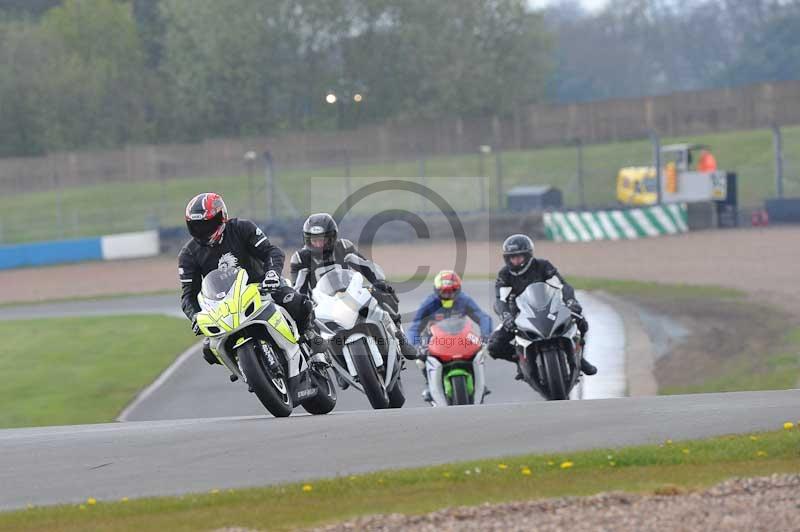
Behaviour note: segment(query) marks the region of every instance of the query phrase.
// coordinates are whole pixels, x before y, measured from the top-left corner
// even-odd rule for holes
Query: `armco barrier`
[[[130,233],[87,238],[0,246],[0,270],[5,269],[98,260],[110,260],[154,256],[159,254],[159,239],[157,230],[135,233]]]
[[[667,205],[637,208],[588,212],[550,212],[544,214],[545,233],[548,239],[557,241],[576,242],[603,240],[635,239],[688,232],[687,215],[687,208],[685,204],[671,204]]]

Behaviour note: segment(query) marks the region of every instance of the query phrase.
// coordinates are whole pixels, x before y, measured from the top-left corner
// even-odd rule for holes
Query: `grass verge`
[[[112,421],[137,392],[154,379],[176,356],[196,341],[184,320],[160,316],[136,316],[61,318],[0,322],[0,335],[3,339],[3,349],[0,353],[0,370],[5,382],[0,389],[0,428],[15,427],[91,423]]]
[[[199,191],[212,190],[222,193],[232,211],[248,217],[263,217],[264,178],[257,176],[251,184],[244,173],[238,176],[216,176],[66,188],[60,194],[50,191],[15,195],[0,217],[0,242],[9,243],[105,234],[136,230],[157,225],[179,227],[186,201]],[[306,171],[277,169],[279,185],[299,211],[331,210],[345,198],[345,192],[385,178],[416,179],[449,198],[456,210],[474,210],[484,202],[489,206],[496,206],[494,159],[490,157],[481,168],[477,154],[428,158],[423,165],[418,161],[352,166],[350,186],[345,185],[343,164]],[[699,142],[712,145],[721,168],[739,173],[738,189],[740,205],[756,205],[774,193],[773,170],[774,161],[771,132],[765,129],[698,136],[662,139],[663,144],[675,142]],[[574,147],[553,147],[533,150],[503,152],[503,187],[507,190],[516,185],[549,184],[564,190],[566,205],[577,205],[579,197],[576,181],[576,153]],[[583,152],[585,175],[585,197],[595,206],[615,203],[615,181],[620,166],[650,164],[653,151],[648,140],[586,146]],[[355,206],[356,213],[376,212],[380,206],[391,205],[395,208],[420,208],[420,198],[410,195],[388,193]],[[784,131],[784,153],[800,152],[800,127],[786,127]],[[787,175],[786,194],[800,192],[797,175]],[[152,206],[144,210],[127,208],[130,197],[136,197],[141,205]],[[426,178],[418,178],[422,166],[425,170]],[[482,173],[487,179],[473,179]],[[454,185],[460,194],[452,195]]]
[[[647,282],[580,277],[571,277],[568,281],[577,289],[592,291],[600,290],[620,296],[634,296],[638,298],[700,299],[710,299],[725,300],[738,299],[746,297],[745,293],[735,289],[717,286],[706,285],[666,284],[651,282]]]
[[[75,302],[98,301],[111,300],[120,298],[133,297],[142,297],[168,295],[176,295],[177,289],[171,289],[169,290],[161,290],[107,294],[101,294],[89,296],[76,296],[57,298],[52,298],[41,300],[4,302],[0,303],[0,308],[4,308],[20,306],[32,306]]]
[[[665,395],[741,391],[774,390],[795,388],[800,380],[800,327],[792,327],[781,337],[777,334],[776,345],[769,348],[768,352],[753,352],[745,350],[720,366],[718,371],[708,376],[702,383],[685,386],[668,386],[660,389],[659,393]],[[764,314],[763,312],[754,313],[754,318]]]
[[[208,493],[171,497],[111,502],[88,501],[80,505],[34,508],[0,514],[0,530],[61,531],[213,530],[228,527],[281,530],[332,522],[369,514],[400,512],[410,514],[426,513],[445,507],[567,496],[587,495],[613,490],[633,492],[674,494],[706,487],[735,476],[758,476],[776,473],[800,473],[800,430],[792,429],[754,435],[739,435],[692,441],[575,453],[527,456],[466,462],[416,469],[392,471],[264,488],[236,490],[213,490]]]

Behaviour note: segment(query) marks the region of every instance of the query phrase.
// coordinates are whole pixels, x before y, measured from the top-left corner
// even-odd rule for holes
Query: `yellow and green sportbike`
[[[248,273],[242,268],[223,268],[212,271],[204,278],[198,300],[202,311],[197,316],[197,322],[203,334],[210,339],[210,347],[221,363],[231,371],[231,381],[242,379],[271,414],[277,417],[289,416],[296,406],[301,405],[310,414],[327,414],[335,408],[337,397],[326,355],[311,355],[307,347],[299,341],[297,326],[286,310],[275,304],[269,294],[261,292],[258,284],[248,283]]]

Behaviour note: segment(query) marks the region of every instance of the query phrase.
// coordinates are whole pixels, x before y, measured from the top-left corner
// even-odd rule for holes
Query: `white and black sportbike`
[[[315,316],[321,334],[328,342],[333,368],[344,382],[365,393],[372,407],[376,409],[399,408],[403,406],[405,398],[400,375],[404,364],[396,334],[397,327],[390,314],[381,307],[368,288],[363,287],[364,279],[360,273],[336,266],[320,278],[312,292],[312,297],[316,305]]]
[[[295,407],[301,405],[310,414],[326,414],[334,409],[337,399],[329,364],[324,354],[311,355],[310,351],[299,339],[297,326],[284,308],[275,304],[269,294],[261,292],[259,284],[249,282],[246,270],[238,267],[227,267],[212,271],[203,279],[201,292],[197,296],[202,311],[197,315],[197,324],[204,335],[210,339],[210,348],[219,360],[231,373],[232,382],[242,378],[268,411],[276,417],[289,416]]]
[[[515,321],[516,328],[514,343],[516,347],[517,360],[523,380],[548,400],[567,400],[572,389],[578,382],[580,375],[581,359],[583,351],[583,341],[576,325],[575,316],[565,304],[563,300],[561,281],[554,277],[544,282],[531,283],[524,292],[514,299],[518,312]]]

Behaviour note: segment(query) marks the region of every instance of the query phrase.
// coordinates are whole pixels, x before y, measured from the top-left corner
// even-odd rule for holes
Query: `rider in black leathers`
[[[511,343],[514,338],[514,321],[517,311],[514,299],[532,283],[545,281],[555,276],[561,283],[564,301],[576,317],[578,329],[584,339],[588,330],[588,323],[582,315],[582,308],[575,298],[575,291],[561,276],[556,268],[547,260],[534,258],[534,243],[527,235],[518,234],[508,237],[503,244],[503,254],[506,265],[498,273],[495,285],[496,297],[494,309],[503,323],[491,334],[486,351],[494,358],[515,362],[515,351]],[[595,375],[598,369],[582,357],[581,362],[581,371],[587,375]]]
[[[295,290],[304,295],[309,296],[321,277],[337,265],[341,267],[358,271],[370,282],[373,288],[372,294],[378,302],[393,318],[398,327],[397,336],[403,356],[408,359],[417,359],[417,352],[413,344],[408,341],[400,326],[400,316],[398,312],[398,300],[392,287],[387,283],[383,272],[379,266],[359,253],[351,241],[338,238],[338,227],[332,216],[326,213],[310,215],[303,225],[304,247],[294,253],[290,261],[291,280]]]
[[[182,289],[181,305],[184,312],[191,321],[194,334],[201,334],[196,319],[196,314],[201,310],[196,297],[201,289],[203,277],[215,269],[227,267],[241,267],[247,271],[250,280],[261,281],[263,289],[270,293],[275,303],[286,309],[297,325],[299,332],[313,352],[323,352],[325,346],[312,325],[313,304],[308,298],[296,292],[284,282],[281,276],[285,256],[282,250],[272,244],[262,230],[251,221],[243,219],[229,219],[224,201],[216,193],[201,193],[191,199],[187,206],[185,216],[188,230],[193,237],[181,249],[178,259],[178,272]],[[204,358],[211,364],[220,363],[210,350],[206,339],[204,343]]]

